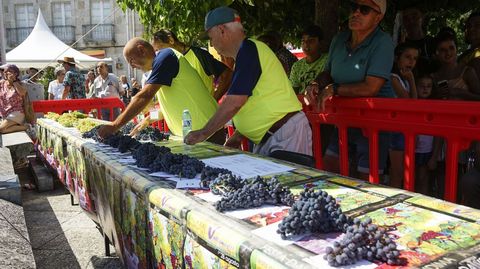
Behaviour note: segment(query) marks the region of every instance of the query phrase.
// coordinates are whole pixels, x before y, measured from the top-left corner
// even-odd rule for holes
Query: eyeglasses
[[[378,13],[382,13],[381,12],[369,6],[355,3],[356,2],[351,2],[351,12],[353,13],[358,10],[359,10],[362,15],[367,15],[372,11],[374,11]]]

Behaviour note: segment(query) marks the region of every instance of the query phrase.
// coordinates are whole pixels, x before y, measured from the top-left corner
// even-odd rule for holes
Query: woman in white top
[[[49,85],[48,90],[49,96],[48,100],[61,100],[62,98],[63,93],[64,89],[63,81],[65,77],[65,71],[63,68],[59,68],[55,70],[56,79],[50,82]]]

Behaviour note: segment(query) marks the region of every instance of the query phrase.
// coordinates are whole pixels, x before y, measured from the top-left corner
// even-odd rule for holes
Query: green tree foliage
[[[123,10],[130,9],[135,10],[139,15],[146,29],[146,38],[155,30],[162,28],[168,28],[176,32],[180,39],[189,42],[196,40],[199,33],[203,30],[204,18],[208,11],[218,6],[227,5],[239,11],[249,36],[259,35],[269,30],[275,30],[281,33],[286,41],[299,45],[298,33],[307,25],[320,20],[315,20],[315,9],[323,9],[322,1],[304,0],[212,0],[207,1],[193,0],[116,0]],[[395,16],[398,11],[412,5],[419,6],[427,15],[426,29],[428,34],[435,35],[443,26],[448,26],[456,30],[460,43],[460,48],[464,48],[463,38],[463,19],[473,10],[480,10],[480,0],[388,0],[388,10],[382,26],[387,32],[392,32]],[[337,12],[339,22],[325,22],[325,25],[319,25],[324,29],[337,28],[338,24],[341,28],[346,26],[345,22],[348,20],[349,6],[349,1],[342,0],[338,6],[327,12]]]
[[[286,40],[295,40],[299,38],[296,35],[301,28],[314,21],[314,1],[308,0],[299,0],[295,1],[285,0],[270,0],[266,1],[262,0],[210,0],[208,1],[188,0],[116,0],[123,10],[130,9],[138,12],[142,23],[146,29],[146,37],[148,37],[156,30],[162,28],[167,28],[173,30],[182,41],[193,41],[197,38],[199,33],[203,31],[205,15],[212,9],[221,6],[230,6],[239,12],[248,34],[254,36],[259,35],[269,30],[276,30],[285,35]]]
[[[54,72],[54,68],[52,67],[47,67],[46,69],[45,67],[42,77],[37,81],[44,86],[44,94],[45,100],[48,100],[48,88],[50,81],[55,80],[56,78],[56,76]]]

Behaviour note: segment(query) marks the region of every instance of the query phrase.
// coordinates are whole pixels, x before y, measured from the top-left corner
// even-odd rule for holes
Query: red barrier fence
[[[82,99],[60,100],[51,100],[33,101],[33,110],[37,113],[43,113],[52,112],[60,114],[65,111],[72,110],[81,110],[85,113],[89,113],[91,110],[96,109],[98,113],[97,114],[97,118],[101,119],[101,109],[110,109],[110,121],[112,121],[114,116],[113,109],[115,108],[119,108],[123,111],[125,107],[124,103],[118,98],[99,98],[97,99]]]
[[[322,169],[322,161],[320,124],[331,124],[338,127],[339,135],[340,161],[340,174],[349,176],[347,128],[352,127],[362,128],[363,132],[369,139],[370,182],[379,183],[378,166],[378,131],[393,131],[403,133],[405,138],[404,177],[404,188],[410,191],[414,191],[415,161],[415,147],[416,135],[422,134],[443,137],[447,143],[445,181],[445,200],[455,202],[457,193],[457,175],[458,155],[459,151],[467,149],[471,141],[480,141],[480,102],[429,100],[367,98],[336,98],[327,101],[325,111],[321,113],[315,112],[305,106],[304,109],[312,126],[314,154],[317,168]],[[303,99],[300,95],[298,99]]]

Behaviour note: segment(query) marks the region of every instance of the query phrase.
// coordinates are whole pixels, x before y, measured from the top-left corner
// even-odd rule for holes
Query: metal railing
[[[114,25],[112,24],[100,24],[92,30],[89,34],[84,37],[84,41],[89,42],[113,42],[115,41],[114,36]],[[83,34],[85,34],[97,24],[89,24],[87,25],[82,25],[83,29]]]
[[[58,26],[53,26],[51,27],[54,34],[62,41],[67,44],[72,44],[75,40],[75,26],[69,25],[56,25]]]
[[[18,45],[25,40],[32,31],[34,27],[18,27],[16,28],[6,28],[6,30],[7,46],[12,47],[14,47]]]

